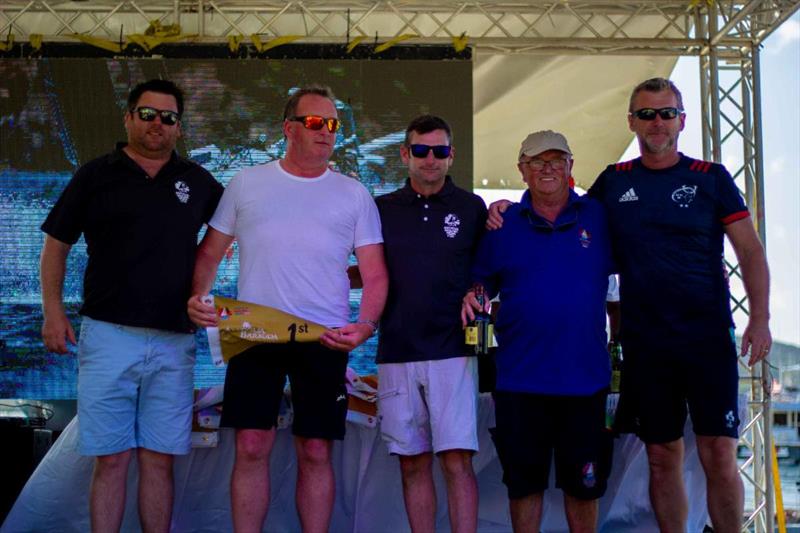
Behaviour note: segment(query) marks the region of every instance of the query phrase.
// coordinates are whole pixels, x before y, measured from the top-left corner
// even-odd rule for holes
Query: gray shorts
[[[431,451],[438,453],[443,451],[460,449],[478,451],[477,426],[478,390],[476,357],[456,357],[440,360],[403,363],[378,364],[378,411],[382,436],[391,454],[414,455]]]

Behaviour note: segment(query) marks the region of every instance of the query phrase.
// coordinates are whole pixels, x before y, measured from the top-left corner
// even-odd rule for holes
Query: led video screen
[[[399,153],[406,125],[416,115],[427,112],[445,117],[453,127],[456,160],[451,173],[460,185],[472,188],[472,65],[470,61],[384,60],[135,59],[0,59],[0,343],[0,398],[73,399],[76,393],[77,365],[74,348],[65,356],[46,353],[39,336],[42,321],[38,265],[44,234],[38,229],[77,167],[113,149],[116,142],[125,140],[123,117],[127,93],[139,81],[160,77],[176,81],[186,93],[183,132],[177,151],[204,166],[224,185],[241,169],[273,160],[283,155],[282,116],[284,102],[295,87],[314,82],[330,85],[336,95],[338,113],[343,122],[332,159],[335,169],[359,179],[375,196],[401,187],[406,177]],[[71,322],[78,331],[83,272],[87,261],[83,238],[73,248],[68,259],[64,298]],[[224,380],[224,369],[212,366],[204,332],[199,332],[195,376],[196,388],[217,385]],[[239,254],[235,246],[221,264],[214,293],[235,297]],[[351,354],[351,366],[363,374],[374,371],[374,355],[377,341],[375,337]],[[351,310],[355,315],[360,293],[351,291]]]

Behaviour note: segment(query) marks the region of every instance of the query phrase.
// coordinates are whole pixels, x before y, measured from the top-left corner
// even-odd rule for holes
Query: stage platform
[[[390,533],[409,531],[402,499],[402,489],[397,459],[389,455],[377,429],[348,422],[346,439],[334,446],[334,465],[336,473],[336,500],[331,527],[331,532]],[[31,476],[1,528],[2,533],[33,532],[89,532],[88,493],[93,458],[80,456],[77,451],[77,431],[79,422],[76,417],[67,427]],[[194,448],[190,454],[175,459],[175,493],[172,531],[178,533],[216,533],[232,531],[228,482],[234,457],[233,430],[221,429],[217,448]],[[600,531],[617,533],[658,531],[647,496],[648,477],[646,456],[642,443],[628,434],[615,440],[613,469],[608,491],[600,505]],[[506,491],[501,481],[502,471],[487,429],[493,425],[493,408],[490,395],[482,395],[479,414],[480,448],[474,459],[480,494],[479,532],[511,532]],[[271,461],[271,502],[264,532],[297,532],[301,530],[294,503],[296,462],[290,429],[279,430]],[[707,519],[704,478],[691,431],[687,431],[685,474],[690,506],[687,532],[702,531]],[[561,492],[550,488],[546,493],[542,532],[566,532]],[[122,532],[139,532],[135,484],[138,474],[134,460],[129,476],[126,509]],[[435,472],[438,499],[437,531],[449,532],[444,481],[438,467]]]

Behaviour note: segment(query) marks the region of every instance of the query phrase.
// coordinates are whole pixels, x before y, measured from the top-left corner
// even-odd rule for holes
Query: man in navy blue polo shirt
[[[513,530],[538,532],[542,513],[542,495],[548,484],[551,455],[555,455],[556,485],[563,490],[568,523],[573,531],[591,531],[597,526],[598,500],[605,492],[611,457],[611,435],[605,431],[605,406],[610,377],[610,363],[606,347],[605,308],[609,274],[612,270],[609,239],[604,209],[597,200],[576,194],[569,186],[573,156],[564,136],[549,130],[530,134],[521,145],[517,165],[528,187],[520,203],[509,206],[501,229],[487,233],[481,241],[473,271],[475,280],[483,285],[492,297],[499,292],[501,304],[495,327],[498,344],[496,357],[497,381],[495,394],[496,424],[492,435],[504,471],[503,481],[507,485]],[[471,292],[464,298],[463,321],[471,320],[478,303]]]
[[[82,233],[87,243],[88,262],[84,280],[83,318],[78,353],[79,366],[78,383],[79,452],[83,455],[96,456],[89,498],[92,531],[118,531],[123,517],[128,467],[135,449],[139,470],[139,514],[143,531],[168,531],[173,501],[172,455],[189,453],[193,397],[194,333],[184,305],[190,290],[199,229],[211,218],[224,189],[204,168],[178,156],[174,149],[181,134],[184,95],[171,81],[155,79],[137,85],[129,95],[124,120],[128,140],[111,153],[86,163],[76,172],[42,226],[46,236],[41,258],[41,275],[44,321],[41,332],[48,351],[67,353],[67,341],[76,344],[76,337],[63,308],[62,295],[67,255]]]
[[[750,365],[766,357],[771,341],[768,320],[768,270],[764,251],[734,181],[722,165],[689,158],[678,152],[677,140],[685,122],[681,94],[671,81],[658,77],[641,83],[632,92],[627,123],[638,139],[641,158],[608,166],[588,192],[606,206],[617,265],[621,280],[622,340],[625,350],[623,396],[626,407],[635,415],[640,438],[646,443],[650,466],[650,497],[661,531],[685,531],[688,503],[682,479],[683,431],[688,409],[697,439],[698,451],[707,479],[707,500],[714,531],[740,531],[743,513],[743,486],[737,470],[736,453],[739,420],[737,405],[738,382],[737,357],[727,282],[723,262],[723,238],[726,234],[736,252],[750,307],[749,323],[742,336],[741,356],[751,350]]]
[[[447,173],[454,158],[450,126],[440,117],[424,115],[414,119],[408,127],[400,155],[408,170],[408,179],[401,189],[376,199],[380,214],[390,283],[388,297],[382,320],[378,352],[379,390],[382,435],[390,452],[399,456],[407,514],[412,531],[434,531],[436,500],[432,472],[433,453],[438,456],[446,479],[450,524],[453,531],[475,531],[477,523],[477,488],[471,460],[477,448],[477,360],[466,351],[459,315],[462,296],[470,285],[472,259],[486,219],[486,206],[479,197],[454,185]]]

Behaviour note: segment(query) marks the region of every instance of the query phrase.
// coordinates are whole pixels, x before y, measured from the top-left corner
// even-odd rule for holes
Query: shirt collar
[[[570,189],[568,195],[568,200],[566,206],[557,217],[556,221],[552,224],[537,213],[532,206],[531,195],[529,190],[525,190],[520,201],[520,215],[525,216],[533,226],[538,228],[557,229],[576,223],[578,218],[578,212],[581,207],[586,201],[587,195],[579,196],[574,190]]]
[[[140,168],[135,163],[123,150],[128,144],[127,142],[117,142],[115,146],[115,150],[110,154],[108,159],[111,164],[121,164],[126,165],[132,163],[138,168]],[[174,149],[171,153],[169,160],[159,173],[160,174],[166,171],[170,172],[179,165],[183,164],[185,162]]]
[[[411,185],[410,178],[406,178],[405,185],[400,190],[402,197],[412,203],[417,198],[429,200],[437,200],[443,202],[447,202],[449,197],[453,194],[456,188],[451,177],[447,175],[442,189],[436,193],[429,196],[425,197],[415,191]]]

